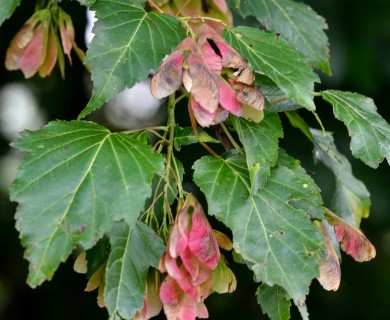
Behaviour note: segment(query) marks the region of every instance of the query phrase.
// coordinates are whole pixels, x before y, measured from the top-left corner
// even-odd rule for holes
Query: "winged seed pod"
[[[166,58],[151,81],[151,92],[155,97],[160,99],[172,94],[183,86],[190,94],[189,105],[198,123],[204,127],[217,124],[224,121],[230,113],[258,122],[262,119],[265,102],[263,94],[256,88],[252,84],[255,78],[254,73],[250,70],[249,63],[224,41],[215,30],[206,24],[203,24],[201,33],[197,42],[189,36]]]
[[[376,249],[364,234],[359,230],[340,217],[335,214],[329,210],[325,208],[325,217],[328,222],[334,229],[337,239],[340,243],[341,248],[344,252],[353,257],[356,261],[361,262],[370,260],[376,256]]]
[[[31,17],[23,26],[11,41],[6,53],[5,66],[7,70],[15,70],[20,69],[26,78],[30,78],[38,72],[41,77],[46,77],[51,73],[58,59],[60,69],[62,77],[64,77],[64,61],[63,57],[64,53],[68,55],[69,61],[71,62],[70,52],[72,48],[79,51],[80,50],[75,43],[73,25],[70,16],[64,12],[60,7],[54,8],[47,8],[36,11]],[[60,32],[62,47],[59,40],[58,27]]]
[[[318,278],[318,280],[324,289],[330,291],[336,291],[339,287],[341,280],[341,271],[340,262],[336,252],[333,246],[331,238],[329,233],[324,224],[324,222],[316,221],[315,223],[318,227],[325,238],[326,254],[325,259],[320,260],[320,275]]]
[[[210,17],[216,20],[215,21],[211,20],[207,22],[218,32],[222,32],[224,25],[220,23],[217,19],[223,22],[227,27],[233,27],[233,16],[225,0],[207,0],[199,1],[177,0],[155,0],[154,3],[165,13],[177,17]],[[202,27],[202,19],[190,19],[188,23],[194,33],[197,33]]]
[[[203,302],[214,290],[221,293],[234,291],[236,281],[234,275],[221,257],[215,232],[211,227],[199,202],[192,195],[188,195],[184,203],[178,212],[170,235],[166,250],[160,261],[159,267],[160,271],[168,273],[160,288],[160,297],[167,320],[195,320],[195,318],[208,318],[208,312]],[[218,238],[229,248],[229,239],[221,233]]]
[[[141,311],[137,312],[133,320],[147,320],[159,314],[162,308],[162,305],[159,296],[160,283],[159,278],[158,271],[155,269],[149,271],[146,286],[146,290],[143,308]]]

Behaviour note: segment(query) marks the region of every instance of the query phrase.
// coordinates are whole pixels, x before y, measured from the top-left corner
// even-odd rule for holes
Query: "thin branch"
[[[152,7],[156,9],[159,13],[164,13],[164,11],[152,0],[147,0],[148,4]]]
[[[187,0],[180,8],[176,14],[175,16],[178,17],[184,8],[189,4],[190,0]]]

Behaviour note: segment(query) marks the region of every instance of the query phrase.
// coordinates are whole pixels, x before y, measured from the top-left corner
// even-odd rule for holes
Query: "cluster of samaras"
[[[151,92],[157,98],[162,98],[170,95],[184,86],[185,90],[190,93],[189,103],[190,109],[200,125],[206,127],[225,121],[230,113],[237,116],[241,116],[252,121],[259,122],[263,118],[264,97],[260,90],[253,86],[255,75],[250,69],[248,61],[241,56],[238,52],[228,45],[216,31],[207,24],[203,24],[197,41],[190,36],[184,39],[171,55],[166,58],[152,79],[151,86]]]

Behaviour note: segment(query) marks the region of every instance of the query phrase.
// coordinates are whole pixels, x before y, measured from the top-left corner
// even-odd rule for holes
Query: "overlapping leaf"
[[[334,114],[336,118],[344,122],[348,129],[351,140],[350,146],[352,153],[355,157],[360,159],[370,167],[377,168],[379,164],[385,157],[390,164],[390,125],[377,113],[377,109],[372,99],[356,93],[348,92],[344,92],[336,90],[327,90],[322,93],[323,98],[333,106],[334,110]]]
[[[98,108],[105,102],[115,96],[126,87],[131,87],[148,76],[151,69],[157,69],[164,56],[172,51],[185,36],[185,32],[181,28],[176,18],[166,15],[146,12],[137,1],[105,0],[96,0],[91,9],[95,11],[98,20],[95,24],[93,31],[95,35],[88,50],[85,62],[90,65],[93,71],[92,76],[94,87],[92,97],[87,106],[80,115],[81,119]]]
[[[270,286],[278,285],[285,289],[290,297],[294,299],[295,304],[301,309],[301,314],[305,317],[304,302],[311,280],[318,275],[319,251],[321,247],[319,231],[308,218],[311,213],[311,207],[315,212],[321,205],[321,197],[312,191],[317,189],[310,187],[315,184],[309,176],[303,176],[303,171],[297,162],[286,155],[282,152],[279,156],[279,164],[274,167],[266,183],[254,196],[250,196],[250,188],[249,175],[244,157],[237,155],[224,160],[210,157],[205,157],[194,163],[194,180],[207,197],[209,208],[209,213],[214,215],[232,230],[235,250],[243,257],[254,272],[257,281],[261,281]],[[310,199],[306,204],[306,210],[294,208],[293,201]]]
[[[127,135],[109,132],[106,128],[89,122],[79,121],[67,122],[58,121],[49,123],[43,130],[29,132],[13,145],[21,150],[27,151],[28,155],[21,165],[18,177],[11,189],[11,199],[19,203],[16,215],[16,226],[20,233],[22,242],[26,249],[25,257],[30,261],[28,282],[33,287],[52,277],[60,262],[65,260],[73,249],[74,244],[79,243],[86,248],[90,247],[110,229],[114,221],[124,218],[130,226],[134,224],[151,190],[150,184],[153,176],[162,174],[164,169],[164,158],[154,153],[151,147],[143,145]]]
[[[250,174],[252,190],[252,193],[256,193],[259,187],[261,187],[265,182],[270,173],[271,169],[276,163],[278,156],[278,141],[283,135],[282,127],[278,115],[275,113],[267,113],[263,120],[259,123],[250,122],[242,119],[237,119],[236,124],[239,137],[245,150],[248,169]]]
[[[12,15],[17,6],[19,6],[21,0],[1,0],[0,3],[0,25],[7,19]]]
[[[108,259],[110,251],[110,246],[109,239],[106,235],[103,238],[99,240],[95,246],[85,252],[86,256],[87,264],[87,270],[86,274],[87,278],[91,278],[98,270],[102,265],[105,265]]]
[[[283,39],[274,34],[253,28],[247,27],[239,27],[232,29],[225,29],[223,35],[227,42],[238,51],[244,57],[250,62],[251,68],[260,73],[264,74],[272,80],[284,93],[288,99],[291,99],[309,110],[315,110],[312,93],[314,89],[314,82],[318,82],[319,78],[305,62],[303,56],[295,50]]]
[[[193,144],[200,142],[219,143],[219,140],[217,140],[210,136],[206,131],[201,128],[198,128],[198,132],[196,135],[191,127],[189,127],[183,128],[178,126],[176,126],[175,131],[175,135],[174,144],[176,151],[180,151],[182,146]]]
[[[329,46],[328,39],[324,31],[327,27],[326,21],[308,6],[299,2],[288,0],[268,0],[246,1],[240,1],[230,0],[231,7],[244,17],[251,16],[255,17],[268,30],[279,33],[292,44],[292,46],[305,55],[312,66],[321,70],[327,74],[331,74],[329,62]],[[237,3],[237,7],[234,3]]]
[[[131,320],[134,316],[143,306],[148,271],[151,266],[157,268],[159,260],[164,251],[165,247],[162,239],[157,236],[152,229],[138,221],[133,227],[129,227],[126,223],[123,222],[115,224],[110,234],[111,251],[106,270],[105,303],[109,313],[114,319],[126,319]]]
[[[281,112],[294,110],[299,109],[304,107],[291,100],[286,99],[285,95],[281,89],[272,81],[266,76],[257,74],[255,80],[255,84],[261,91],[266,98],[266,105],[265,109],[270,112]]]
[[[363,183],[353,175],[351,166],[347,158],[338,151],[334,143],[332,135],[328,132],[325,138],[321,132],[312,128],[310,131],[314,140],[315,148],[314,152],[315,158],[321,161],[334,173],[336,180],[336,189],[334,194],[333,205],[335,212],[356,227],[359,227],[361,218],[368,217],[371,202],[369,192]]]
[[[93,4],[96,0],[79,0],[77,1],[81,3],[80,4],[87,6],[89,6]]]
[[[267,313],[271,320],[286,320],[290,319],[290,305],[291,307],[290,299],[283,288],[276,286],[270,287],[264,284],[259,286],[256,292],[257,300],[262,307],[263,313]]]

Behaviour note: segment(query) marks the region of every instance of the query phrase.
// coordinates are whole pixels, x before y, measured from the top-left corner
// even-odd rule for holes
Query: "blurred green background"
[[[337,292],[326,292],[314,280],[307,302],[312,319],[390,319],[390,171],[388,163],[383,162],[377,170],[369,168],[350,156],[348,132],[340,121],[334,120],[331,107],[319,99],[316,102],[318,112],[327,130],[335,132],[335,139],[340,151],[350,159],[355,175],[365,183],[371,194],[372,205],[370,218],[362,221],[362,229],[377,249],[377,257],[372,261],[360,264],[353,261],[350,257],[343,255],[341,287]],[[317,85],[316,90],[332,88],[357,92],[373,98],[381,115],[390,121],[390,109],[388,104],[390,89],[390,0],[306,0],[318,13],[326,18],[329,26],[327,33],[330,41],[332,77],[321,75],[322,84]],[[74,257],[70,257],[66,263],[62,264],[52,280],[35,289],[26,286],[27,266],[14,224],[15,204],[9,202],[7,192],[3,189],[0,193],[0,319],[12,320],[27,319],[107,319],[107,312],[96,305],[96,293],[84,293],[85,277],[73,272]],[[0,29],[0,90],[10,84],[25,84],[34,95],[37,103],[46,115],[46,121],[54,119],[74,120],[89,100],[88,76],[79,61],[74,57],[73,67],[66,66],[66,79],[62,80],[57,68],[47,79],[33,78],[26,81],[20,72],[7,72],[3,64],[6,49],[12,37],[32,13],[34,1],[22,1],[22,6],[17,9],[15,16],[5,22]],[[235,293],[221,296],[213,295],[206,301],[210,314],[210,319],[267,319],[261,312],[254,295],[256,288],[250,272],[242,265],[230,265],[238,277],[238,287]],[[324,166],[313,164],[311,147],[302,143],[303,137],[297,130],[291,129],[283,116],[285,136],[281,144],[292,155],[299,159],[321,188],[325,202],[330,203],[334,187],[334,177]],[[85,9],[74,1],[63,1],[63,7],[73,18],[77,34],[77,43],[84,48],[84,30],[86,23]],[[5,160],[11,151],[7,137],[0,136],[1,182],[6,185],[6,173],[10,172],[14,162]],[[306,118],[311,125],[317,126],[313,118],[307,113]],[[292,319],[300,319],[296,310],[292,307]]]

